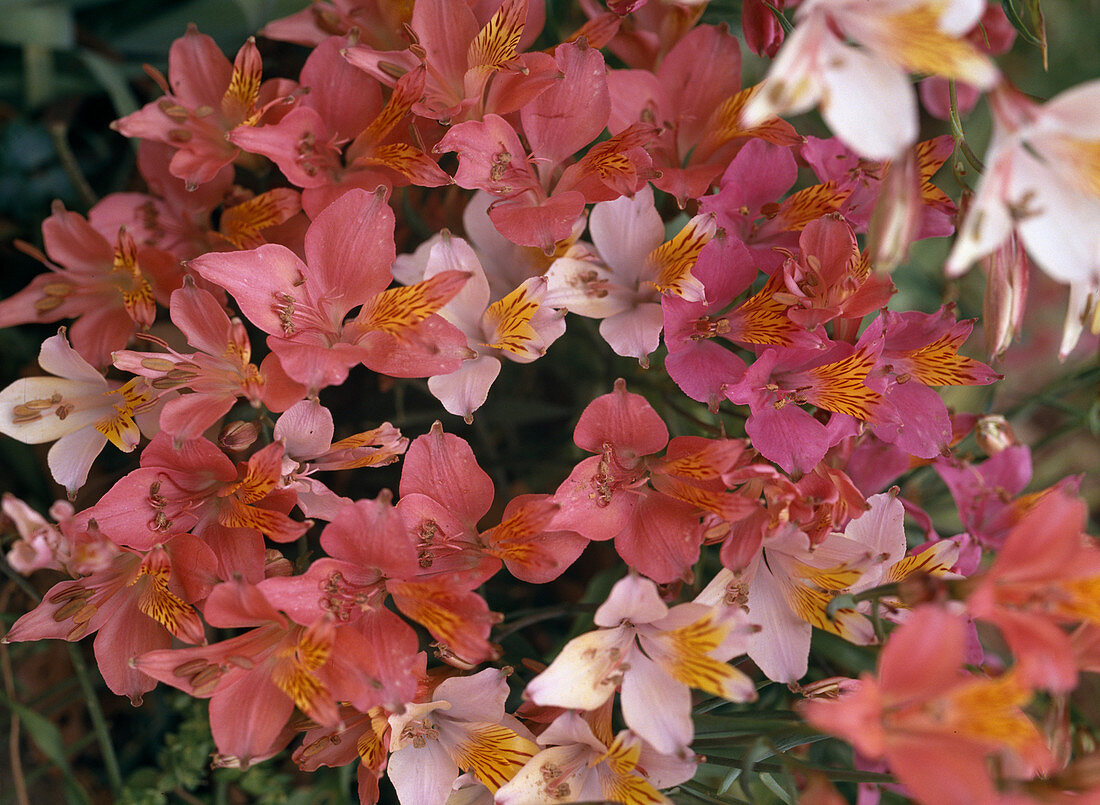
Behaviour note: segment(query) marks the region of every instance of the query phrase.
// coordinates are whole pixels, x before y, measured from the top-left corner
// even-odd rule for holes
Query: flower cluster
[[[980,424],[947,408],[937,387],[991,385],[1001,374],[962,352],[975,324],[946,303],[931,311],[888,309],[896,290],[890,274],[917,240],[952,236],[959,210],[933,178],[957,143],[949,134],[921,140],[910,73],[967,83],[970,93],[989,92],[996,133],[946,269],[957,274],[984,257],[996,355],[1007,349],[1020,316],[1028,259],[1072,290],[1063,355],[1087,326],[1100,329],[1100,86],[1095,81],[1038,105],[1001,77],[978,26],[1011,31],[1000,12],[975,0],[802,0],[785,40],[777,3],[744,2],[744,42],[775,59],[761,84],[742,86],[740,41],[687,0],[582,1],[588,20],[563,43],[539,39],[546,12],[542,0],[315,0],[308,10],[266,26],[263,35],[310,48],[297,78],[264,78],[260,47],[250,38],[231,61],[194,26],[172,45],[162,95],[112,126],[137,142],[146,192],[110,193],[84,215],[57,206],[42,227],[43,252],[23,243],[49,270],[0,305],[0,326],[68,321],[40,347],[41,374],[0,390],[0,432],[27,443],[50,443],[48,470],[75,503],[107,441],[136,461],[88,505],[55,504],[50,522],[10,495],[3,508],[20,533],[7,561],[20,572],[49,568],[67,574],[6,632],[4,642],[94,636],[95,656],[108,689],[137,703],[160,683],[208,701],[216,766],[249,767],[300,741],[292,757],[303,771],[358,762],[359,799],[376,803],[385,774],[404,805],[670,801],[662,791],[704,775],[707,759],[694,748],[700,691],[745,713],[769,680],[805,696],[797,717],[852,744],[863,767],[885,771],[922,803],[1031,802],[1098,791],[1069,772],[1072,751],[1043,734],[1029,703],[1068,697],[1082,672],[1100,669],[1100,555],[1072,478],[1028,495],[1029,451],[1000,443],[981,464],[956,448]],[[363,394],[363,374],[419,380],[445,411],[471,424],[509,363],[536,364],[571,328],[598,334],[610,353],[637,361],[650,382],[608,378],[574,423],[575,467],[541,493],[497,486],[466,440],[437,422],[416,435],[385,422],[339,439],[339,388]],[[485,585],[502,577],[547,586],[603,541],[622,562],[590,625],[542,662],[508,654]],[[877,673],[805,685],[815,630],[860,647],[882,644]],[[964,532],[942,539],[918,499],[892,484],[914,466],[932,466],[954,498]],[[365,498],[347,478],[401,460],[398,488]],[[442,205],[454,226],[411,241],[413,203]],[[818,107],[834,138],[811,137],[777,116]],[[524,703],[509,712],[509,677],[520,679]],[[906,517],[927,532],[922,545],[906,537]],[[795,771],[791,786],[818,785]]]

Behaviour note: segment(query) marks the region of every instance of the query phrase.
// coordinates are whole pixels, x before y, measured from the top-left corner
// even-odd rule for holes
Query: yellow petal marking
[[[249,38],[245,45],[240,49],[235,59],[229,85],[221,101],[222,110],[231,125],[254,125],[256,121],[252,116],[259,97],[262,73],[262,61],[253,38]]]
[[[781,271],[776,271],[759,291],[732,311],[730,315],[741,320],[741,325],[733,327],[729,336],[734,341],[753,344],[790,346],[793,342],[793,336],[803,329],[786,316],[789,306],[776,299],[775,294],[785,288]]]
[[[169,590],[170,567],[162,551],[154,551],[161,554],[162,561],[157,561],[152,552],[141,564],[137,575],[126,586],[134,585],[144,580],[145,582],[138,596],[138,607],[141,612],[154,620],[175,636],[188,642],[194,642],[195,638],[202,635],[202,625],[194,609]]]
[[[949,572],[957,559],[958,553],[957,544],[944,540],[933,545],[920,553],[904,557],[890,566],[885,573],[881,583],[885,584],[900,581],[917,573],[922,573],[934,576],[941,576]]]
[[[399,338],[404,336],[405,332],[442,308],[461,288],[462,282],[455,283],[451,272],[446,272],[414,285],[389,289],[378,294],[364,306],[357,320],[364,331],[378,330]]]
[[[636,772],[637,762],[640,755],[640,743],[633,741],[628,744],[623,741],[624,733],[620,733],[611,744],[606,753],[590,762],[591,767],[605,760],[610,773],[600,776],[601,792],[606,799],[626,805],[651,805],[669,802],[651,784]]]
[[[851,189],[839,190],[833,180],[795,192],[781,203],[776,218],[784,231],[800,231],[809,223],[839,209],[851,194]]]
[[[273,682],[288,696],[304,714],[316,711],[315,703],[321,698],[329,695],[325,686],[314,674],[329,658],[332,648],[331,640],[319,640],[316,635],[307,630],[302,629],[298,641],[284,646],[276,652],[277,660],[272,671]]]
[[[115,413],[97,421],[94,427],[122,452],[131,452],[140,440],[141,432],[134,419],[134,415],[148,408],[155,400],[155,396],[143,377],[134,377],[120,388],[104,393],[120,397],[121,401],[112,405]]]
[[[790,124],[774,117],[756,126],[746,128],[742,126],[740,120],[742,111],[752,97],[758,93],[762,85],[758,84],[743,89],[720,104],[712,114],[708,122],[707,132],[697,148],[700,153],[708,154],[728,142],[739,137],[756,137],[775,144],[789,146],[802,142],[803,138],[797,134]]]
[[[662,668],[675,679],[684,684],[721,697],[729,697],[734,689],[730,682],[743,678],[741,672],[729,665],[711,657],[710,653],[718,648],[729,632],[729,625],[719,621],[712,613],[694,622],[662,634],[658,642],[667,649],[667,662],[661,662]]]
[[[536,744],[502,725],[489,723],[475,723],[467,725],[468,738],[456,745],[453,751],[453,760],[462,771],[470,771],[487,787],[494,793],[514,776],[539,750]]]
[[[505,0],[494,15],[475,37],[468,48],[467,61],[468,67],[486,73],[498,70],[508,62],[516,58],[517,53],[516,49],[522,36],[525,25],[524,9],[517,0]]]
[[[285,222],[300,210],[300,202],[298,193],[287,188],[278,188],[259,195],[242,203],[226,208],[223,212],[219,225],[220,235],[239,249],[253,249],[265,242],[260,233],[265,229]]]
[[[132,236],[123,229],[119,233],[115,248],[111,277],[122,299],[123,306],[132,320],[143,328],[149,327],[155,318],[156,302],[152,287],[141,272],[137,258],[137,246]]]
[[[384,742],[385,733],[388,727],[388,719],[381,707],[373,707],[367,712],[370,719],[369,728],[364,731],[357,740],[356,747],[357,753],[366,767],[375,770],[379,769],[387,754],[387,748]]]
[[[949,332],[930,344],[908,354],[911,364],[910,375],[927,386],[964,385],[971,385],[979,383],[978,372],[986,368],[976,360],[958,355],[958,349],[966,335],[953,336]]]
[[[646,257],[647,275],[656,277],[651,283],[663,294],[669,294],[691,301],[704,301],[705,291],[700,281],[690,274],[703,247],[709,242],[717,230],[714,215],[701,215],[695,217],[671,240],[657,247]]]
[[[1009,672],[996,679],[979,678],[951,690],[947,695],[950,706],[947,716],[954,730],[963,735],[999,746],[1020,749],[1030,745],[1041,745],[1042,740],[1035,726],[1020,709],[1029,702],[1032,696],[1031,688],[1022,683],[1014,673]]]
[[[867,622],[865,617],[855,609],[843,607],[834,608],[832,619],[827,613],[827,608],[834,597],[833,592],[828,592],[802,584],[794,583],[788,587],[791,594],[788,600],[792,610],[798,617],[817,628],[844,638],[852,642],[862,642],[860,636],[866,629]]]
[[[874,420],[883,403],[882,395],[863,384],[874,363],[874,357],[861,348],[846,359],[810,369],[804,373],[814,379],[811,387],[804,392],[805,399],[822,409],[845,414],[867,421]]]
[[[485,346],[504,350],[518,355],[536,356],[540,353],[531,349],[530,344],[538,339],[540,334],[529,324],[539,310],[540,304],[530,286],[525,284],[518,287],[506,296],[489,306],[484,315],[483,322],[492,327],[492,341]]]
[[[891,32],[889,57],[906,67],[910,72],[968,80],[972,83],[982,83],[989,70],[989,63],[986,57],[967,41],[947,34],[938,27],[942,2],[924,2],[904,11],[885,17],[884,22]]]

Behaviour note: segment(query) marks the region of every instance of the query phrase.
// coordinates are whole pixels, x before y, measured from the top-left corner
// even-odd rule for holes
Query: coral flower
[[[964,620],[936,607],[921,607],[890,636],[881,653],[877,678],[864,674],[856,688],[833,701],[817,700],[809,702],[802,711],[811,725],[844,738],[869,759],[884,759],[917,801],[934,805],[990,805],[998,800],[987,762],[992,756],[1019,762],[1028,773],[1049,769],[1051,759],[1040,732],[1021,709],[1031,699],[1031,691],[1015,673],[993,679],[962,673],[967,628]]]

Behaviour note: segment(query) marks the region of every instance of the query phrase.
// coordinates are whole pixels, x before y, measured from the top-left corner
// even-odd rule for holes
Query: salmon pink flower
[[[199,351],[184,355],[152,335],[145,338],[162,347],[166,352],[117,351],[113,355],[115,367],[147,379],[149,386],[160,391],[185,390],[191,393],[176,396],[165,404],[160,417],[160,427],[180,441],[196,438],[228,413],[240,396],[257,408],[262,402],[272,411],[284,410],[305,394],[305,388],[286,377],[273,354],[265,358],[261,368],[250,362],[251,348],[243,323],[238,319],[230,320],[213,295],[188,281],[172,294],[170,310],[173,322]]]
[[[295,501],[292,490],[280,488],[283,445],[273,442],[236,466],[220,449],[204,438],[191,439],[176,448],[168,434],[161,433],[143,450],[140,468],[121,478],[91,510],[104,531],[116,539],[144,551],[176,534],[192,532],[203,538],[219,558],[221,578],[242,577],[256,582],[264,578],[264,536],[279,542],[294,541],[311,525],[287,516]]]
[[[461,333],[434,314],[461,288],[466,276],[459,272],[446,272],[411,287],[386,290],[392,280],[394,218],[381,187],[373,194],[352,188],[319,214],[305,235],[305,262],[287,247],[271,243],[246,252],[204,254],[190,264],[204,278],[229,290],[250,322],[269,334],[268,344],[277,355],[288,376],[314,390],[343,382],[352,366],[362,362],[375,371],[396,376],[420,376],[454,370],[467,354]],[[355,307],[361,307],[354,319],[345,320]]]
[[[589,541],[577,533],[550,528],[559,507],[545,495],[519,495],[506,504],[500,524],[479,533],[478,524],[490,509],[494,495],[492,481],[479,466],[468,443],[454,435],[444,433],[438,420],[428,433],[414,440],[404,460],[400,485],[401,498],[396,507],[410,533],[416,535],[418,562],[422,568],[443,573],[477,567],[486,579],[497,571],[502,561],[516,578],[542,584],[558,577],[581,553]]]
[[[774,119],[752,129],[742,128],[739,119],[742,108],[754,92],[752,88],[741,90],[741,54],[736,40],[726,29],[703,24],[690,30],[665,56],[656,70],[613,70],[607,75],[612,104],[608,130],[616,134],[637,123],[657,124],[661,131],[647,147],[660,174],[652,180],[655,186],[674,196],[682,209],[687,199],[702,198],[711,183],[724,169],[736,149],[752,136],[782,145],[795,145],[802,139],[787,122]]]
[[[164,97],[113,123],[112,127],[125,136],[162,142],[177,149],[170,162],[170,171],[193,188],[212,180],[223,167],[231,163],[240,151],[225,136],[237,126],[257,126],[272,107],[286,102],[294,88],[293,82],[275,78],[261,84],[262,61],[254,40],[250,38],[238,52],[232,65],[222,53],[213,39],[201,33],[192,25],[185,35],[172,44],[169,54],[169,79],[157,75]]]
[[[67,211],[56,201],[52,215],[43,223],[43,238],[46,255],[24,243],[20,248],[43,263],[51,271],[38,276],[23,290],[0,302],[0,328],[33,322],[54,322],[64,318],[75,319],[70,333],[75,348],[88,362],[97,367],[109,366],[111,351],[124,347],[136,331],[148,329],[153,323],[158,301],[166,304],[169,293],[180,284],[182,273],[178,263],[171,254],[157,249],[140,247],[126,229],[113,229],[113,242],[95,229],[79,214]]]
[[[54,479],[72,495],[84,484],[92,464],[108,441],[124,452],[132,452],[142,436],[139,419],[150,433],[155,430],[156,393],[143,378],[134,378],[125,384],[107,380],[70,346],[63,329],[42,343],[39,358],[40,367],[55,376],[19,379],[0,392],[0,432],[28,444],[56,441],[46,458]]]
[[[991,567],[976,580],[977,585],[966,601],[971,616],[993,623],[999,627],[1015,658],[1014,671],[1029,684],[1056,692],[1072,691],[1077,682],[1077,668],[1071,643],[1062,624],[1079,622],[1100,625],[1100,550],[1083,531],[1086,518],[1086,504],[1057,488],[1040,497],[1008,534]]]
[[[391,679],[376,677],[380,644],[351,627],[339,627],[328,617],[303,627],[278,610],[261,589],[241,581],[220,583],[211,591],[203,610],[208,623],[218,628],[246,627],[248,631],[209,646],[152,651],[140,656],[134,663],[137,669],[198,698],[210,698],[210,725],[218,752],[217,765],[246,767],[279,751],[290,737],[284,728],[296,707],[317,724],[334,728],[340,720],[337,702],[346,700],[362,711],[387,701],[397,706],[411,693],[409,674],[395,687]],[[374,640],[385,641],[386,635],[376,633]]]
[[[481,24],[470,3],[445,0],[423,0],[413,7],[409,28],[414,44],[406,50],[381,52],[365,45],[350,47],[345,54],[349,62],[385,84],[394,86],[398,77],[425,65],[427,78],[422,97],[413,109],[415,114],[445,123],[482,119],[488,113],[503,115],[514,112],[558,79],[553,59],[542,53],[520,53],[518,48],[533,41],[544,21],[544,3],[539,0],[505,0],[501,2],[480,3],[481,8],[491,8],[491,17]]]
[[[525,694],[534,704],[592,711],[602,706],[621,685],[623,716],[628,727],[661,753],[685,755],[693,736],[690,687],[734,701],[751,701],[757,696],[751,679],[725,662],[747,649],[747,628],[742,614],[734,610],[719,610],[693,602],[669,608],[661,600],[654,582],[632,574],[617,582],[595,615],[595,623],[600,629],[569,641],[547,669],[528,684]]]
[[[963,672],[967,626],[962,619],[936,607],[919,607],[888,639],[880,655],[877,678],[865,673],[856,687],[834,700],[816,699],[806,703],[802,711],[810,725],[848,740],[860,754],[873,760],[882,759],[918,801],[948,805],[999,802],[988,760],[994,757],[1015,765],[1027,776],[1052,768],[1052,759],[1041,734],[1023,711],[1033,692],[1017,674],[1009,673],[994,679]]]
[[[328,613],[342,622],[354,623],[366,616],[377,618],[391,596],[398,611],[425,627],[438,642],[444,655],[465,668],[494,655],[487,638],[492,624],[498,620],[475,590],[488,576],[481,567],[451,566],[441,569],[421,565],[417,536],[406,527],[400,514],[394,508],[387,492],[375,500],[358,500],[338,511],[319,537],[327,557],[315,560],[301,577],[265,579],[263,585],[293,619],[306,624]]]
[[[471,676],[447,678],[436,687],[429,701],[409,704],[402,713],[389,717],[391,733],[388,775],[402,802],[430,805],[445,805],[458,774],[468,770],[494,793],[509,780],[538,750],[529,733],[515,718],[506,714],[504,709],[509,690],[504,673],[496,669],[487,669]]]
[[[916,142],[918,131],[916,96],[908,81],[907,71],[962,79],[982,89],[990,88],[998,73],[987,57],[962,36],[976,24],[982,12],[982,3],[965,0],[934,2],[928,0],[808,0],[799,5],[795,27],[774,60],[760,92],[747,105],[741,117],[745,126],[757,125],[773,115],[802,112],[819,105],[826,122],[844,143],[868,159],[892,159]]]
[[[211,550],[194,536],[185,533],[143,552],[121,546],[107,565],[83,578],[59,583],[48,591],[39,605],[17,621],[3,639],[3,643],[53,638],[75,641],[96,632],[94,647],[97,663],[107,685],[115,694],[128,696],[133,704],[140,704],[142,695],[153,688],[157,681],[133,666],[135,659],[149,650],[168,648],[173,637],[193,644],[205,642],[202,622],[191,604],[206,597],[213,579],[215,560]],[[86,528],[93,527],[85,517]]]

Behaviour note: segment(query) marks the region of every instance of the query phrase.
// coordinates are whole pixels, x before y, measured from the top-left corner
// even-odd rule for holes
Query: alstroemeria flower
[[[504,705],[509,692],[505,674],[496,669],[487,669],[473,676],[448,678],[438,685],[429,701],[408,704],[403,713],[390,716],[391,737],[388,775],[403,803],[422,805],[445,805],[453,784],[460,773],[469,770],[485,785],[494,792],[509,780],[538,750],[529,733],[514,717],[506,715]]]
[[[445,123],[482,119],[488,112],[503,115],[517,110],[559,78],[553,60],[544,53],[519,53],[524,41],[531,43],[543,25],[545,10],[541,0],[507,0],[496,4],[490,19],[481,24],[470,3],[448,0],[421,0],[413,8],[408,28],[415,44],[403,51],[380,52],[363,44],[346,50],[347,61],[391,87],[398,78],[424,65],[428,79],[422,97],[413,108],[415,114]]]
[[[395,462],[408,446],[408,440],[388,422],[377,427],[333,442],[334,424],[331,412],[314,399],[300,401],[281,415],[274,428],[274,438],[284,444],[282,484],[295,490],[299,508],[308,516],[331,520],[338,510],[353,501],[337,494],[312,476],[315,472],[352,469],[362,467],[381,467]]]
[[[19,536],[7,552],[6,559],[13,569],[24,575],[46,568],[65,571],[72,577],[86,576],[104,569],[118,553],[118,547],[97,529],[87,529],[84,518],[74,518],[74,506],[67,501],[57,500],[49,509],[50,522],[21,500],[5,492],[0,500],[0,511],[16,526]]]
[[[1083,501],[1057,489],[1041,496],[1010,531],[992,565],[979,578],[976,588],[967,599],[967,609],[973,617],[993,623],[1001,630],[1016,660],[1015,671],[1032,685],[1056,692],[1072,691],[1077,681],[1077,667],[1071,644],[1062,624],[1081,622],[1100,625],[1100,550],[1084,532],[1087,509]]]
[[[747,649],[747,630],[743,617],[734,610],[718,610],[701,604],[687,603],[670,608],[662,602],[653,581],[631,574],[617,583],[593,619],[601,629],[571,640],[547,669],[528,684],[525,696],[540,705],[589,710],[602,706],[621,685],[623,715],[628,727],[663,754],[686,753],[693,736],[690,687],[735,701],[751,701],[757,696],[751,679],[725,662]]]
[[[1002,760],[998,768],[1016,769],[1026,778],[1054,766],[1043,736],[1022,709],[1032,697],[1032,690],[1012,671],[996,679],[963,672],[967,626],[961,618],[929,605],[920,608],[888,638],[879,658],[877,678],[865,673],[855,687],[834,700],[816,699],[805,704],[803,712],[810,725],[848,740],[862,756],[875,760],[883,758],[905,786],[920,802],[958,805],[1001,802],[991,774],[990,757]]]
[[[63,327],[58,334],[45,340],[40,349],[39,366],[56,376],[25,378],[16,381],[0,392],[0,433],[29,444],[57,441],[46,456],[51,474],[72,495],[85,483],[91,465],[108,441],[124,452],[132,451],[140,440],[139,415],[148,414],[152,419],[143,418],[147,429],[155,429],[154,407],[158,396],[143,378],[134,378],[125,384],[107,380],[70,346]]]
[[[174,637],[192,644],[205,643],[202,620],[190,603],[206,598],[215,570],[215,558],[209,547],[192,535],[182,534],[144,552],[121,547],[108,565],[85,577],[59,583],[49,590],[36,608],[19,619],[3,638],[3,643],[51,638],[75,641],[95,632],[94,650],[98,666],[110,691],[129,697],[134,705],[140,704],[142,695],[155,687],[156,680],[133,666],[137,657],[154,649],[167,649]]]
[[[466,334],[468,349],[477,356],[466,361],[453,373],[432,375],[428,382],[429,389],[450,413],[464,417],[469,424],[474,413],[487,399],[489,389],[500,372],[502,358],[526,364],[542,356],[550,345],[565,332],[564,311],[545,305],[548,292],[546,277],[531,277],[502,298],[490,303],[490,286],[479,259],[467,242],[445,233],[431,248],[421,279],[426,280],[441,273],[459,271],[469,275],[463,289],[438,311],[438,315]]]
[[[589,220],[593,243],[601,260],[563,258],[556,260],[547,273],[551,302],[577,314],[600,319],[600,333],[617,354],[638,359],[644,366],[659,344],[663,318],[660,299],[665,296],[673,296],[691,302],[703,302],[705,289],[691,271],[701,251],[717,231],[714,215],[697,215],[671,240],[664,242],[664,226],[654,204],[652,190],[647,186],[631,197],[596,203]]]
[[[918,570],[941,575],[954,563],[958,548],[953,542],[940,542],[915,557],[905,558],[906,546],[902,504],[893,495],[881,494],[868,499],[870,509],[848,523],[843,533],[833,532],[812,546],[806,534],[790,525],[764,540],[763,549],[743,572],[722,571],[698,599],[715,605],[722,601],[745,604],[749,620],[763,628],[749,638],[748,655],[771,680],[792,683],[806,674],[812,627],[828,631],[859,645],[874,642],[872,623],[862,612],[848,605],[829,609],[834,597],[842,593],[859,591],[883,582],[897,580]]]
[[[461,272],[446,272],[410,287],[386,290],[393,280],[390,266],[395,257],[392,213],[381,187],[372,194],[358,188],[347,191],[317,216],[305,234],[305,262],[287,247],[270,243],[253,250],[229,253],[208,253],[190,262],[202,277],[223,287],[233,295],[246,318],[269,335],[268,344],[276,354],[289,377],[314,389],[342,383],[351,367],[362,362],[375,371],[393,376],[423,376],[455,369],[467,355],[463,334],[434,314],[461,288],[466,278]],[[356,306],[361,307],[355,318],[347,318]]]
[[[671,805],[671,801],[658,791],[692,779],[697,766],[696,760],[659,753],[628,729],[612,736],[610,709],[605,707],[595,713],[583,714],[573,711],[564,712],[538,736],[538,744],[546,747],[532,758],[496,795],[495,805],[554,805],[562,802],[607,800],[628,805]]]
[[[24,289],[0,302],[0,328],[35,322],[54,322],[64,318],[75,319],[71,327],[71,338],[75,348],[88,362],[97,367],[109,366],[111,351],[124,347],[136,331],[148,329],[154,322],[158,301],[167,304],[168,295],[182,280],[182,272],[176,258],[167,252],[139,245],[125,228],[115,228],[106,237],[80,215],[66,210],[59,202],[55,202],[52,214],[41,225],[46,255],[29,245],[17,242],[21,250],[43,263],[50,271],[39,275]]]
[[[993,138],[985,161],[987,166],[946,266],[949,275],[959,275],[975,260],[996,250],[1014,231],[1036,265],[1056,280],[1071,285],[1071,307],[1061,351],[1063,357],[1072,350],[1085,322],[1095,334],[1100,326],[1100,320],[1093,315],[1100,292],[1100,167],[1100,81],[1091,81],[1069,90],[1040,106],[1006,83],[999,85],[990,96],[994,117]]]
[[[893,159],[918,139],[917,97],[908,80],[908,71],[961,79],[984,89],[991,86],[999,73],[987,57],[963,37],[980,18],[984,4],[969,0],[805,0],[796,11],[796,25],[773,62],[760,92],[753,97],[742,114],[742,125],[754,126],[777,114],[797,114],[819,105],[824,118],[837,136],[863,156],[876,160]]]
[[[247,767],[250,763],[265,759],[281,749],[291,736],[284,728],[296,707],[317,724],[333,727],[339,723],[338,701],[348,701],[361,710],[389,701],[397,707],[408,693],[407,673],[400,689],[372,675],[383,635],[373,640],[350,626],[339,626],[327,617],[305,626],[296,623],[276,608],[277,599],[268,598],[260,588],[238,580],[217,585],[210,593],[203,610],[208,623],[218,628],[247,627],[248,631],[209,646],[152,651],[137,658],[135,668],[198,698],[210,698],[210,725],[218,752],[217,765]]]
[[[305,394],[305,388],[284,375],[276,355],[269,355],[259,367],[250,362],[251,348],[245,327],[239,319],[230,320],[213,295],[188,281],[172,295],[170,313],[173,322],[198,351],[186,354],[170,349],[166,343],[152,336],[145,338],[165,348],[165,352],[118,351],[112,354],[116,368],[144,377],[151,388],[164,392],[173,389],[189,391],[168,401],[161,412],[160,423],[162,429],[180,441],[196,438],[230,411],[240,396],[257,408],[262,402],[272,411],[282,411]]]
[[[113,123],[111,127],[125,136],[162,142],[177,149],[170,163],[170,172],[194,188],[213,179],[223,167],[235,159],[239,151],[226,137],[236,126],[257,126],[270,108],[287,100],[295,85],[284,79],[274,79],[261,83],[262,60],[252,37],[242,46],[231,64],[211,37],[201,34],[192,24],[184,36],[173,42],[169,54],[169,78],[156,75],[164,97]]]
[[[740,50],[735,38],[725,28],[702,24],[690,30],[661,61],[656,70],[613,70],[607,74],[612,103],[609,130],[616,134],[639,122],[659,125],[661,131],[647,147],[660,174],[652,184],[674,196],[682,209],[688,199],[703,197],[712,182],[723,170],[737,148],[753,136],[782,145],[794,145],[802,140],[789,123],[774,118],[754,128],[742,128],[739,113],[754,92],[754,88],[742,89]]]

